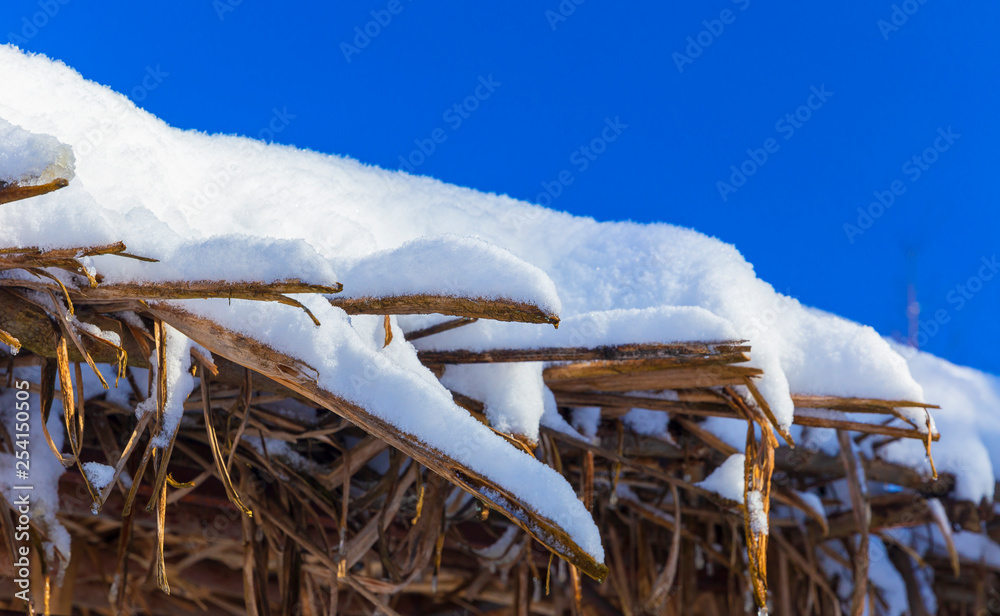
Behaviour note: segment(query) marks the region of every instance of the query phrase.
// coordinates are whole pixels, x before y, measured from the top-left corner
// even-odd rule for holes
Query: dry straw
[[[600,429],[593,443],[543,427],[539,442],[501,433],[507,441],[563,474],[591,510],[603,536],[607,564],[596,563],[563,529],[478,473],[317,384],[312,369],[299,360],[162,300],[229,297],[305,307],[288,295],[318,292],[351,314],[446,314],[441,324],[414,332],[393,332],[386,317],[386,337],[425,338],[484,318],[556,325],[559,319],[535,306],[471,297],[410,296],[338,299],[339,284],[316,286],[290,280],[272,284],[184,281],[149,284],[107,284],[80,259],[97,254],[140,259],[120,244],[62,249],[0,248],[0,270],[21,270],[35,276],[0,278],[0,340],[20,354],[5,356],[8,380],[16,366],[40,366],[40,382],[32,384],[46,418],[57,395],[63,404],[68,452],[51,449],[68,467],[99,460],[114,469],[114,481],[97,491],[81,471],[61,478],[60,519],[73,536],[72,559],[57,553],[35,575],[64,581],[35,610],[98,614],[434,614],[713,615],[755,613],[799,614],[884,613],[879,589],[867,583],[869,537],[881,536],[912,597],[919,597],[923,565],[934,567],[940,613],[960,613],[951,607],[983,605],[997,576],[982,563],[968,563],[964,579],[952,577],[961,562],[949,540],[950,556],[915,563],[913,550],[892,538],[892,529],[940,524],[925,499],[939,495],[951,519],[970,529],[988,520],[977,508],[952,498],[953,476],[931,477],[860,454],[859,442],[868,441],[871,451],[899,438],[933,440],[898,411],[903,407],[936,408],[915,402],[796,395],[799,409],[826,409],[822,414],[796,413],[795,423],[809,430],[836,429],[841,457],[795,447],[754,385],[761,371],[745,366],[751,349],[744,341],[696,341],[680,344],[420,353],[420,360],[438,375],[446,364],[546,361],[545,382],[561,407],[600,407]],[[164,325],[170,325],[212,352],[194,351],[194,369],[200,381],[166,447],[150,440],[161,428],[166,390]],[[744,503],[728,501],[696,484],[736,450],[701,425],[706,417],[742,419],[747,425]],[[148,399],[156,411],[139,416],[103,395],[83,397],[83,363],[96,374],[100,363],[113,364],[134,405]],[[635,407],[669,414],[672,438],[642,437],[623,427],[622,416]],[[800,495],[846,479],[850,501],[825,500],[828,519]],[[60,188],[0,186],[0,204]],[[316,422],[278,411],[291,403],[321,409]],[[455,401],[486,424],[483,402],[455,394]],[[0,517],[8,558],[13,526],[4,501]],[[851,577],[852,595],[837,597],[838,575]],[[891,483],[903,490],[872,495],[868,484]],[[68,272],[82,283],[68,289],[52,271]],[[133,370],[150,367],[150,382],[139,382]],[[10,435],[0,433],[0,450],[11,451]],[[840,563],[838,574],[823,563]]]

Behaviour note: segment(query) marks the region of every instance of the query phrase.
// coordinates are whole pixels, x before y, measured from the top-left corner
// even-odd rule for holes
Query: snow
[[[572,425],[563,418],[559,411],[556,399],[552,391],[546,386],[543,392],[543,404],[544,408],[540,423],[541,426],[563,433],[580,440],[586,441],[591,439],[580,432]]]
[[[749,340],[753,348],[751,364],[766,371],[758,384],[782,427],[790,425],[793,411],[789,392],[923,400],[922,390],[907,372],[905,363],[873,330],[803,306],[762,281],[734,247],[692,231],[664,224],[602,223],[404,173],[382,170],[350,160],[232,136],[215,136],[173,129],[108,89],[86,81],[64,65],[5,46],[0,49],[0,79],[20,86],[0,92],[0,116],[33,132],[52,135],[75,150],[78,179],[67,188],[34,201],[30,216],[16,208],[0,211],[0,243],[31,235],[25,228],[39,223],[38,206],[65,228],[34,234],[47,242],[82,244],[83,237],[126,242],[133,253],[173,255],[181,244],[227,233],[304,242],[354,280],[345,293],[379,292],[379,275],[393,272],[373,256],[387,250],[422,252],[427,237],[475,237],[496,250],[454,242],[452,255],[480,254],[474,265],[448,262],[449,270],[462,275],[457,288],[446,279],[417,275],[410,266],[397,266],[414,290],[449,290],[489,297],[499,294],[554,308],[552,288],[541,275],[505,277],[513,284],[500,290],[494,275],[521,259],[518,271],[532,271],[527,263],[546,274],[558,291],[563,317],[627,309],[697,308],[716,316],[716,325],[732,336]],[[266,275],[275,279],[318,268],[317,262],[298,253]],[[671,332],[650,318],[648,339],[706,336],[707,331]],[[125,260],[101,256],[97,268],[142,270],[110,263]],[[246,279],[254,279],[254,266],[232,265]],[[182,274],[211,273],[208,261]]]
[[[951,525],[944,507],[940,500],[936,498],[928,498],[926,501],[936,522],[943,531],[952,534],[951,529]]]
[[[869,537],[869,558],[868,579],[877,589],[880,597],[885,603],[885,608],[877,612],[886,616],[902,616],[910,613],[908,597],[904,580],[888,558],[885,545],[879,537],[874,535]]]
[[[570,435],[575,438],[586,438],[560,416],[554,394],[545,386],[542,376],[543,363],[539,362],[516,362],[508,363],[466,364],[448,365],[440,379],[441,384],[451,390],[483,402],[485,407],[485,414],[490,426],[502,433],[525,437],[536,444],[539,439],[539,427],[544,426]]]
[[[601,409],[598,407],[579,407],[572,410],[571,425],[589,440],[595,439],[598,429],[601,417]]]
[[[142,256],[160,259],[158,263],[148,263],[106,255],[92,258],[108,283],[153,282],[184,280],[209,280],[273,282],[295,279],[308,284],[334,286],[338,280],[332,264],[319,255],[312,246],[303,241],[278,239],[239,234],[214,237],[209,240],[188,240],[157,246],[148,241],[149,250],[136,252]],[[135,243],[129,243],[129,251],[135,251]]]
[[[489,299],[502,299],[535,304],[548,314],[559,314],[561,305],[554,283],[542,270],[520,259],[507,250],[480,239],[450,234],[437,237],[426,237],[408,241],[398,248],[380,251],[352,261],[346,260],[338,265],[345,288],[342,297],[389,297],[403,295],[431,294],[458,297],[479,297]]]
[[[1000,569],[1000,546],[987,535],[965,531],[954,531],[953,538],[955,547],[962,561],[969,563],[981,563],[994,569]],[[947,557],[947,553],[944,549],[943,542],[935,542],[935,552]]]
[[[23,185],[45,184],[61,178],[67,180],[73,179],[74,157],[71,148],[51,136],[33,134],[0,118],[0,183],[17,183]]]
[[[267,344],[277,351],[294,355],[316,371],[319,385],[328,391],[335,392],[431,448],[443,452],[513,494],[535,511],[561,525],[580,547],[599,562],[603,562],[604,553],[597,527],[572,488],[560,474],[509,444],[452,402],[451,394],[418,359],[413,346],[396,336],[387,347],[380,335],[383,319],[377,316],[358,315],[349,317],[319,295],[306,295],[299,298],[323,324],[319,328],[299,309],[281,304],[231,300],[189,300],[168,302]],[[248,323],[246,310],[256,310],[260,316],[259,325]]]
[[[738,451],[745,451],[747,432],[747,422],[743,419],[738,419],[723,417],[716,417],[707,417],[700,425],[704,429],[716,436],[725,443]]]
[[[799,491],[796,490],[795,493],[819,516],[824,520],[827,520],[825,508],[819,495],[811,492]]]
[[[38,182],[75,178],[66,189],[0,207],[0,246],[74,247],[125,241],[130,253],[161,259],[155,264],[111,256],[94,257],[85,262],[112,283],[214,280],[272,282],[294,279],[324,285],[344,282],[343,297],[386,296],[407,293],[491,298],[531,304],[562,318],[560,328],[485,320],[409,343],[399,335],[385,349],[381,317],[347,315],[318,294],[297,297],[323,322],[318,328],[297,308],[268,303],[219,300],[177,301],[177,305],[248,335],[311,366],[320,385],[361,406],[421,442],[465,464],[563,526],[586,552],[603,561],[603,550],[594,522],[563,477],[512,447],[453,403],[449,391],[417,359],[416,350],[570,347],[690,341],[747,340],[752,348],[750,365],[765,371],[757,383],[782,427],[790,427],[794,411],[790,393],[915,400],[942,403],[935,457],[939,470],[958,475],[958,495],[973,500],[991,496],[1000,451],[1000,383],[998,379],[891,345],[872,329],[800,304],[762,281],[735,247],[693,231],[665,224],[601,222],[354,161],[243,138],[174,129],[107,88],[87,81],[63,64],[0,45],[0,82],[19,84],[0,93],[0,181]],[[593,438],[599,412],[576,409],[572,427],[559,416],[538,364],[450,365],[443,376],[444,385],[483,401],[493,428],[537,439],[540,425]],[[196,383],[189,373],[191,342],[177,331],[167,330],[169,398],[157,446],[165,445],[183,412],[183,401]],[[699,485],[737,502],[743,502],[743,460],[737,453]],[[887,459],[927,469],[922,443],[904,438],[880,449]],[[701,425],[741,451],[745,445],[746,422],[712,417]],[[625,418],[631,429],[647,434],[665,433],[666,413],[633,411]],[[754,525],[767,531],[760,495],[752,493],[747,504]],[[906,415],[925,431],[923,410],[909,409]],[[392,318],[397,326],[439,317]],[[53,515],[59,495],[46,497]],[[62,467],[44,478],[54,483]],[[820,447],[836,445],[822,437]]]
[[[286,441],[262,436],[258,434],[245,434],[243,440],[260,454],[279,459],[294,469],[303,472],[309,472],[315,470],[315,465],[292,448],[290,444]]]
[[[150,440],[154,447],[165,448],[170,444],[184,411],[184,403],[197,383],[190,372],[191,364],[191,341],[185,336],[169,325],[164,324],[165,333],[166,377],[167,386],[166,399],[164,406],[161,430]],[[157,399],[155,394],[145,402]]]
[[[696,484],[697,486],[717,494],[726,499],[740,504],[744,504],[745,474],[745,454],[733,454],[717,468],[704,480]]]
[[[941,433],[940,440],[931,445],[937,472],[954,474],[956,478],[955,497],[978,503],[983,499],[992,500],[1000,466],[1000,378],[969,368],[956,365],[926,353],[897,345],[898,351],[906,355],[910,371],[924,387],[929,399],[943,408],[935,414],[936,429]],[[910,439],[901,439],[882,448],[878,454],[885,460],[916,468],[930,476],[930,468],[923,443]]]
[[[94,488],[98,491],[102,490],[114,480],[114,468],[105,464],[94,462],[87,462],[82,465],[83,470],[88,480]]]
[[[70,322],[76,327],[95,337],[106,341],[117,346],[121,347],[121,339],[118,333],[111,331],[105,331],[92,324],[80,321],[74,314],[69,316]]]
[[[752,490],[747,492],[746,498],[747,514],[750,518],[750,527],[751,531],[757,534],[767,535],[769,530],[768,519],[768,515],[765,509],[763,493],[758,490]]]
[[[667,438],[667,426],[669,422],[669,417],[666,412],[639,408],[633,408],[627,413],[622,418],[625,425],[634,432],[641,435]]]
[[[673,515],[656,506],[654,506],[640,499],[636,493],[624,482],[621,482],[617,485],[615,494],[618,499],[629,502],[632,505],[644,511],[652,517],[657,518],[667,524],[672,526],[676,524],[676,520]],[[595,480],[596,484],[610,487],[610,483],[605,479]]]
[[[502,433],[524,436],[537,443],[540,420],[544,412],[544,385],[541,362],[514,362],[506,363],[448,365],[440,382],[449,389],[484,402],[486,416],[491,426]]]
[[[507,527],[503,535],[497,539],[494,543],[484,548],[474,550],[476,554],[486,559],[495,561],[510,555],[508,551],[519,534],[521,529],[512,525]]]

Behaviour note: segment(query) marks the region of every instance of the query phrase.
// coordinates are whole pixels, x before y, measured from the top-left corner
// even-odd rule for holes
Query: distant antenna
[[[907,341],[908,345],[915,349],[919,348],[918,338],[919,330],[920,305],[917,298],[917,287],[916,283],[917,277],[917,248],[906,248],[907,270],[907,294],[906,313],[908,321],[908,330]]]

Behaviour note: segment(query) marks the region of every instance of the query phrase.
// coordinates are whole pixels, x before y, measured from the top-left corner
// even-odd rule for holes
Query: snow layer
[[[580,407],[573,409],[571,419],[572,426],[584,436],[591,441],[596,437],[601,417],[601,409],[598,407]]]
[[[938,472],[955,474],[956,478],[955,496],[978,503],[983,498],[992,500],[1000,466],[1000,378],[969,368],[956,365],[926,353],[899,346],[898,351],[906,355],[910,371],[923,386],[930,400],[943,407],[935,415],[936,427],[942,437],[931,447]],[[882,448],[879,456],[889,461],[914,467],[930,475],[930,466],[922,443],[909,439],[901,439]]]
[[[721,465],[712,472],[707,478],[695,485],[720,495],[726,499],[742,504],[744,503],[745,474],[745,454],[733,454]]]
[[[887,549],[881,538],[877,536],[869,536],[869,567],[868,574],[870,582],[878,589],[879,595],[885,603],[885,609],[879,612],[888,616],[902,616],[910,613],[908,597],[904,580],[887,556]]]
[[[484,321],[417,341],[420,349],[485,349],[743,339],[752,345],[751,364],[765,371],[758,385],[782,426],[789,427],[793,413],[790,392],[923,401],[924,391],[909,372],[922,370],[920,361],[908,363],[872,329],[803,306],[762,281],[734,247],[693,231],[664,224],[604,223],[403,173],[382,170],[348,159],[240,138],[173,129],[111,90],[87,81],[63,64],[7,46],[0,48],[0,81],[20,85],[0,91],[0,117],[36,135],[0,124],[0,150],[13,153],[0,163],[0,176],[44,179],[46,173],[72,174],[74,153],[77,178],[64,190],[0,208],[0,246],[68,247],[124,241],[132,252],[162,260],[156,265],[111,256],[95,257],[90,264],[112,282],[219,279],[268,282],[295,278],[330,285],[341,275],[347,297],[426,293],[506,299],[534,304],[563,318],[561,328]],[[313,366],[320,384],[480,472],[566,528],[587,552],[602,561],[603,550],[593,521],[562,477],[513,448],[453,404],[449,393],[416,358],[415,348],[399,336],[385,349],[381,318],[348,316],[317,295],[301,298],[324,324],[318,328],[299,310],[287,306],[220,300],[182,302],[182,306],[254,337]],[[553,397],[541,382],[540,365],[449,368],[446,383],[486,402],[489,419],[503,430],[537,437],[538,423],[565,431],[574,430],[556,413]],[[978,400],[965,399],[929,378],[935,401],[946,404],[937,459],[940,469],[959,473],[965,495],[984,495],[998,461],[982,441],[1000,429],[988,424],[981,438],[970,426],[974,405],[998,400],[996,386],[981,375],[968,378],[982,386]],[[742,503],[743,461],[735,455],[703,483]],[[703,425],[742,449],[746,427],[740,423],[712,417]],[[948,441],[948,429],[969,420],[972,445],[963,451],[960,440]],[[884,448],[899,458],[921,465],[909,441]],[[180,344],[171,346],[172,362],[190,361]],[[194,383],[185,381],[172,387],[179,400]],[[969,406],[950,419],[952,400]],[[575,422],[582,430],[592,427],[582,412]]]
[[[314,471],[315,465],[292,448],[288,442],[272,438],[264,437],[259,434],[249,434],[244,437],[247,444],[263,456],[264,455],[282,460],[295,470],[306,472]]]
[[[994,569],[1000,569],[1000,545],[991,539],[988,535],[966,531],[954,531],[953,538],[955,548],[964,563],[982,563]],[[943,556],[948,554],[943,548],[943,542],[935,542],[935,551]]]
[[[764,497],[761,491],[757,490],[752,490],[747,493],[746,498],[747,514],[750,519],[750,528],[752,532],[767,535],[769,531],[768,514],[765,510],[764,503]]]
[[[323,324],[317,328],[301,310],[287,305],[236,300],[190,300],[172,303],[298,358],[315,370],[320,386],[338,394],[427,445],[450,456],[519,497],[528,506],[563,527],[582,549],[602,563],[604,554],[597,527],[572,488],[559,473],[513,447],[454,403],[451,394],[418,359],[414,347],[398,336],[385,347],[381,316],[350,316],[332,306],[323,296],[307,295],[299,298]]]
[[[633,408],[622,417],[624,425],[636,433],[647,436],[666,437],[667,433],[667,425],[669,422],[669,417],[666,412],[654,410],[638,408]]]
[[[869,539],[868,562],[868,580],[876,588],[878,595],[884,603],[876,613],[888,616],[902,616],[909,613],[909,606],[905,583],[888,558],[885,545],[878,535],[871,535]],[[818,561],[829,578],[837,581],[836,591],[844,606],[849,606],[854,588],[851,582],[853,572],[845,567],[841,562],[850,562],[850,558],[844,546],[839,542],[830,541],[825,544],[841,557],[842,561],[837,560],[821,551],[817,551]],[[863,614],[871,614],[867,601]],[[917,568],[918,576],[921,570]]]
[[[104,464],[96,462],[87,462],[82,465],[83,470],[92,486],[98,491],[104,489],[114,479],[114,467]]]
[[[54,136],[33,134],[0,118],[0,183],[17,183],[22,185],[45,184],[61,178],[68,180],[73,178],[74,157],[71,148],[59,142]]]
[[[511,300],[523,303],[533,303],[549,314],[561,313],[561,304],[554,283],[542,270],[520,259],[507,250],[478,239],[454,235],[414,239],[395,249],[385,250],[354,260],[346,260],[337,268],[344,272],[341,282],[346,286],[342,297],[387,297],[410,294],[429,294]]]
[[[491,426],[501,432],[528,437],[532,441],[538,441],[540,420],[545,411],[544,398],[545,385],[542,376],[543,363],[539,362],[448,365],[440,382],[449,389],[484,402],[486,416]]]
[[[795,493],[802,498],[806,505],[807,505],[819,516],[824,520],[827,520],[826,510],[821,499],[817,494],[812,492],[798,491],[796,489]]]
[[[543,413],[540,421],[540,425],[563,433],[580,440],[586,441],[591,439],[579,431],[572,425],[560,414],[554,394],[548,387],[545,387],[543,393]]]
[[[42,198],[48,212],[63,214],[87,210],[73,217],[80,225],[59,239],[79,238],[101,222],[100,208],[106,209],[104,234],[136,244],[135,253],[150,245],[150,232],[128,233],[130,228],[159,226],[191,241],[226,232],[304,241],[327,259],[361,258],[423,238],[450,233],[483,239],[534,265],[554,281],[566,317],[603,311],[681,306],[702,308],[730,324],[732,333],[753,345],[752,364],[766,371],[759,385],[782,426],[790,425],[793,409],[789,392],[923,400],[922,392],[903,362],[873,330],[802,306],[755,277],[752,266],[731,246],[695,232],[664,224],[600,223],[496,195],[485,194],[420,177],[365,166],[352,160],[229,136],[213,136],[173,129],[108,89],[86,81],[64,65],[5,46],[0,49],[0,79],[20,86],[0,91],[0,116],[31,131],[53,135],[75,149],[79,183]],[[535,277],[505,292],[549,307],[552,298]],[[487,274],[466,285],[465,290],[497,293]],[[448,281],[429,278],[421,289],[448,293]],[[6,230],[19,219],[6,208],[0,212],[0,228]],[[366,279],[360,264],[355,287],[376,289],[378,280]],[[308,265],[297,260],[287,262],[289,274]],[[504,263],[498,257],[484,272],[494,272]]]
[[[496,540],[493,544],[484,548],[474,550],[478,555],[489,560],[497,560],[507,555],[510,548],[514,541],[520,533],[520,528],[512,525],[507,528],[502,536]]]
[[[165,325],[166,382],[167,386],[166,399],[164,404],[162,425],[160,431],[153,437],[151,442],[155,447],[164,448],[169,445],[178,427],[184,411],[183,407],[185,401],[197,383],[190,372],[192,343],[188,338],[169,325]],[[155,395],[146,401],[155,400]]]

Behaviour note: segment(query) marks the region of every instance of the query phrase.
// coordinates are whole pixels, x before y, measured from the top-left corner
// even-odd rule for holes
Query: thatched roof
[[[30,430],[10,420],[1,432],[0,607],[19,609],[15,547],[31,545],[30,583],[36,610],[54,613],[411,614],[735,614],[769,610],[780,614],[895,613],[928,613],[923,597],[933,589],[941,614],[984,604],[1000,564],[992,553],[992,508],[970,501],[969,470],[952,447],[938,474],[932,454],[940,433],[903,359],[872,331],[805,309],[759,281],[739,255],[688,231],[640,233],[559,219],[588,237],[540,268],[487,243],[452,237],[412,242],[336,264],[348,277],[338,281],[327,258],[304,241],[176,237],[140,212],[95,209],[107,225],[64,229],[54,217],[95,201],[73,176],[69,147],[47,140],[53,166],[2,178],[0,202],[18,209],[7,246],[0,245],[0,339],[11,351],[1,355],[0,418],[21,387],[30,392]],[[30,432],[34,507],[29,541],[17,536],[16,485],[9,472],[22,434]],[[644,255],[644,269],[599,276],[576,260],[603,254],[586,242],[617,233],[644,245],[595,263],[613,271]],[[513,212],[515,227],[535,233],[531,217],[554,216],[493,198]],[[651,249],[663,236],[675,241],[670,254],[688,263],[667,263]],[[566,291],[570,308],[563,311],[550,272],[563,282],[586,278]],[[351,166],[340,182],[369,171]],[[96,194],[106,178],[90,171]],[[433,199],[460,199],[447,187]]]
[[[216,283],[102,286],[98,271],[88,286],[67,290],[45,273],[47,267],[83,274],[81,256],[128,253],[119,245],[56,251],[5,249],[2,267],[40,274],[39,279],[6,279],[0,311],[6,332],[25,352],[9,358],[9,366],[41,365],[41,381],[32,385],[45,407],[61,395],[71,444],[70,463],[101,462],[139,481],[90,486],[87,473],[67,473],[60,482],[60,516],[73,535],[72,561],[48,563],[70,572],[53,603],[110,612],[174,613],[179,607],[257,614],[305,601],[304,613],[326,613],[334,596],[342,613],[428,613],[495,605],[553,614],[569,608],[591,613],[685,608],[712,613],[705,601],[724,611],[750,591],[765,600],[768,538],[782,566],[781,578],[802,577],[813,591],[784,597],[788,605],[835,603],[831,581],[809,558],[818,538],[846,538],[895,526],[928,523],[933,517],[918,494],[873,502],[862,489],[856,494],[855,511],[869,510],[874,524],[843,516],[829,520],[793,488],[846,476],[854,486],[865,484],[856,461],[826,461],[779,446],[769,408],[753,383],[760,370],[743,367],[752,349],[743,341],[419,353],[420,360],[440,375],[445,364],[551,361],[543,376],[561,406],[601,408],[600,432],[594,442],[545,427],[538,444],[507,434],[505,438],[562,472],[596,516],[609,549],[610,580],[601,585],[581,579],[575,567],[601,581],[609,569],[575,548],[555,522],[544,519],[455,459],[430,449],[317,384],[298,360],[161,300],[198,297],[226,297],[290,303],[289,294],[339,292],[292,282],[270,285]],[[99,395],[73,400],[82,387],[80,361],[116,363],[135,403],[167,388],[136,380],[130,370],[166,359],[164,325],[176,328],[213,353],[194,352],[201,384],[184,405],[203,414],[180,423],[166,448],[151,445],[166,399],[137,421],[131,408]],[[698,486],[696,480],[737,451],[698,425],[702,417],[741,418],[748,423],[747,489],[806,515],[804,527],[772,514],[770,533],[755,532],[745,507]],[[898,407],[930,407],[924,403],[796,395],[797,407],[832,409],[822,416],[796,414],[795,424],[839,429],[846,451],[856,452],[848,433],[927,440],[919,430],[855,421],[858,414],[898,415]],[[425,338],[491,314],[531,322],[533,307],[497,306],[485,301],[420,298],[421,304],[453,318],[413,333]],[[674,423],[673,440],[627,432],[620,418],[635,407],[667,413]],[[335,412],[308,422],[277,410],[288,400]],[[483,402],[456,393],[456,402],[485,422]],[[392,314],[390,304],[355,302],[353,313]],[[874,471],[895,482],[913,471],[884,464]],[[577,566],[548,563],[545,546]],[[694,561],[704,559],[715,573],[702,580]],[[116,345],[87,325],[118,334]],[[381,473],[369,463],[389,451]],[[925,491],[933,486],[914,476],[911,487]],[[30,299],[37,293],[50,294],[51,304]],[[268,452],[269,438],[289,445]],[[549,579],[549,593],[538,594],[542,578]],[[749,563],[733,555],[749,547]],[[166,383],[166,370],[148,372]]]

